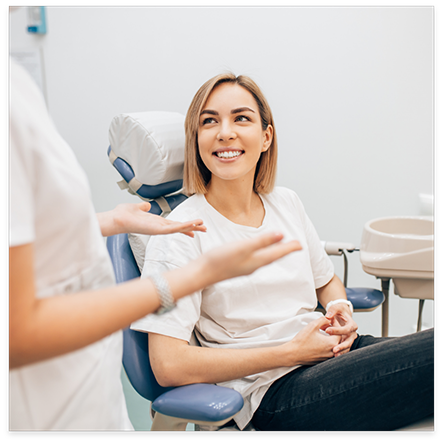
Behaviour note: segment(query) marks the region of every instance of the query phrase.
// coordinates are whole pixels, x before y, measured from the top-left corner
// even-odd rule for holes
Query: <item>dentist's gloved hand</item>
[[[348,352],[357,336],[357,332],[358,326],[352,317],[352,314],[349,306],[344,303],[339,303],[331,306],[325,316],[331,323],[332,326],[325,328],[325,332],[331,335],[340,335],[341,337],[340,343],[333,348],[334,357],[342,355]]]
[[[206,232],[206,228],[200,219],[187,222],[180,222],[169,220],[157,215],[148,212],[151,206],[150,202],[143,202],[136,204],[121,204],[111,211],[96,214],[97,216],[102,234],[105,237],[121,233],[133,233],[151,235],[162,235],[174,233],[182,233],[194,238],[194,231]]]

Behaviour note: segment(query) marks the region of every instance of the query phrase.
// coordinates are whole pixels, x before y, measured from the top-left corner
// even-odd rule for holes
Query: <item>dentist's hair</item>
[[[237,84],[251,93],[257,103],[262,123],[262,129],[266,130],[269,124],[273,129],[273,136],[271,144],[266,151],[262,152],[256,167],[254,183],[254,191],[263,194],[269,193],[274,189],[277,165],[277,140],[274,122],[270,106],[257,84],[250,78],[246,76],[236,76],[231,73],[226,73],[215,76],[203,84],[195,95],[189,107],[185,121],[185,131],[186,135],[184,169],[184,192],[188,195],[207,193],[207,186],[211,179],[211,173],[203,162],[199,153],[198,142],[198,131],[200,114],[210,95],[215,88],[221,84],[226,83]]]

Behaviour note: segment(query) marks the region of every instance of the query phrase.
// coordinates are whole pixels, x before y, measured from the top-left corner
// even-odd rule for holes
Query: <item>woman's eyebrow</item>
[[[220,114],[216,111],[208,109],[204,110],[202,110],[200,114],[200,115],[207,114],[215,115],[219,115]]]
[[[234,114],[242,112],[249,111],[254,113],[256,112],[252,109],[248,107],[241,107],[239,108],[238,108],[231,110],[231,114]]]
[[[255,113],[256,112],[252,109],[248,107],[241,107],[231,110],[231,114],[235,114],[243,112],[248,111]],[[208,109],[205,109],[201,111],[200,115],[206,114],[215,115],[219,115],[219,113],[217,111]]]

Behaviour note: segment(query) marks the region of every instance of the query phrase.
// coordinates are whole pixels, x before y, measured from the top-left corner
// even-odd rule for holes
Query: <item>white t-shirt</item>
[[[111,286],[115,284],[112,267],[91,201],[87,179],[72,151],[59,134],[47,112],[43,96],[25,70],[11,61],[10,156],[10,247],[33,243],[34,255],[34,275],[37,297],[42,298]],[[10,371],[10,430],[104,430],[133,429],[127,414],[121,380],[122,336],[119,332],[80,350]]]
[[[156,333],[190,341],[193,330],[202,347],[243,349],[275,346],[289,341],[307,324],[322,315],[315,311],[317,304],[316,289],[328,283],[334,275],[333,265],[322,247],[315,229],[305,213],[302,203],[295,193],[285,188],[276,188],[271,194],[261,196],[266,211],[262,226],[256,228],[235,224],[216,211],[201,194],[192,196],[171,212],[168,218],[182,221],[201,218],[207,227],[207,233],[196,233],[195,239],[179,234],[151,238],[147,246],[142,276],[146,277],[152,274],[182,266],[203,253],[227,242],[248,238],[270,231],[279,231],[285,235],[284,241],[295,239],[301,243],[302,249],[256,271],[252,275],[239,277],[218,283],[179,301],[176,309],[162,316],[150,315],[132,324],[131,329]],[[295,368],[291,367],[277,369],[218,384],[235,389],[243,395],[245,406],[234,419],[241,430],[247,425],[271,383]]]

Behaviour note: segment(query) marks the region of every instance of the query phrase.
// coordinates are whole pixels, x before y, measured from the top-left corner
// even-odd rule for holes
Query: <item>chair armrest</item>
[[[236,391],[232,389],[210,384],[193,384],[175,388],[157,397],[152,404],[152,408],[157,412],[164,415],[186,419],[190,422],[218,422],[228,419],[236,414],[243,406],[244,402],[242,396]]]

